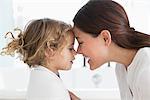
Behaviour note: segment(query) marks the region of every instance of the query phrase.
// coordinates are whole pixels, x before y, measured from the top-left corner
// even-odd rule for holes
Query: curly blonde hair
[[[61,49],[63,48],[63,44],[66,40],[68,36],[69,30],[70,32],[72,28],[71,25],[69,25],[61,21],[45,18],[43,19],[32,20],[29,24],[27,24],[23,32],[19,29],[16,29],[16,31],[21,31],[16,39],[11,32],[9,32],[5,35],[10,34],[11,34],[13,38],[11,42],[2,50],[1,55],[14,55],[17,53],[18,53],[22,56],[22,60],[29,65],[29,67],[37,65],[43,65],[44,59],[45,57],[44,52],[47,47],[49,47],[55,50]]]

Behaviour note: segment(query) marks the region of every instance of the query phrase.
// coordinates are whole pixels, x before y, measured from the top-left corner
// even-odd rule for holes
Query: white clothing
[[[27,93],[27,100],[70,100],[70,97],[68,91],[63,84],[61,79],[54,73],[46,68],[41,66],[36,66],[38,67],[33,68],[31,71],[29,83]]]
[[[121,99],[122,100],[150,100],[150,48],[148,47],[144,47],[146,48],[141,48],[136,54],[132,62],[127,68],[127,70],[126,70],[124,65],[122,64],[117,64],[116,67],[116,74],[118,81],[120,91]]]

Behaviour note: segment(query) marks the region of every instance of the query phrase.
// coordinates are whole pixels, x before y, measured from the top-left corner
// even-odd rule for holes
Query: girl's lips
[[[73,63],[73,61],[69,61],[72,63]]]
[[[76,59],[74,59],[70,61],[72,63],[74,63],[72,62]]]

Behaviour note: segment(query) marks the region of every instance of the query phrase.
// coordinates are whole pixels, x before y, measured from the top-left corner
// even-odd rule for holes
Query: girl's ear
[[[54,50],[51,48],[47,48],[45,51],[45,56],[49,58],[53,56],[54,56]]]
[[[105,43],[105,45],[109,46],[111,43],[111,35],[109,31],[107,30],[102,30],[100,34],[100,35],[103,39]]]

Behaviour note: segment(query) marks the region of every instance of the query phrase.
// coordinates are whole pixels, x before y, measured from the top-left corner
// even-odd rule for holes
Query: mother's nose
[[[77,53],[80,54],[82,54],[81,48],[79,46],[77,49]]]

